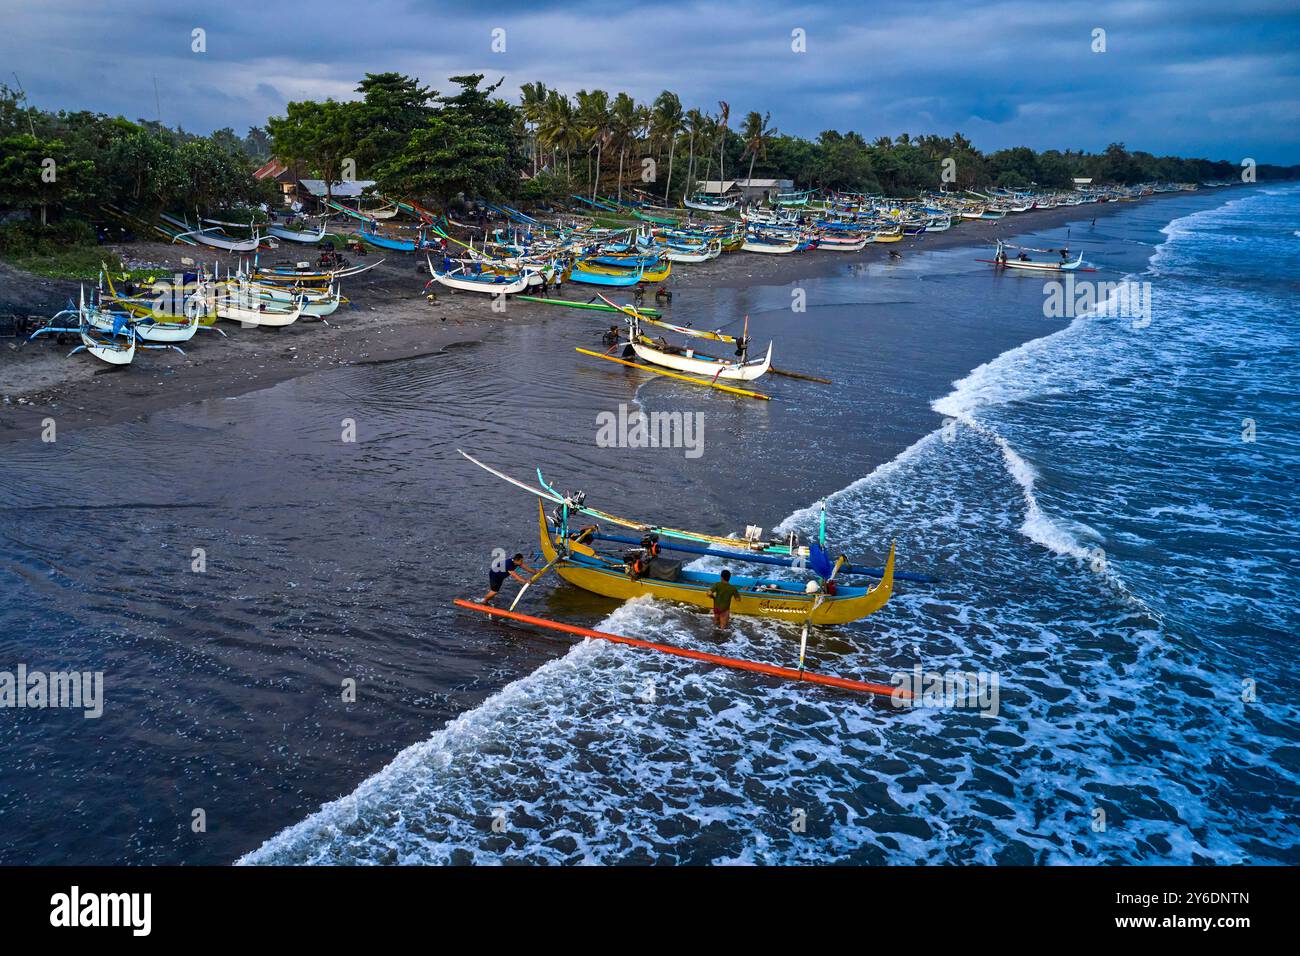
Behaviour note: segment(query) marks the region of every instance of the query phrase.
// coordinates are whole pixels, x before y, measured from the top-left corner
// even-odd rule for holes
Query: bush
[[[14,222],[0,227],[0,254],[10,258],[17,258],[35,255],[54,255],[67,250],[71,246],[96,245],[96,234],[93,226],[84,220],[68,218],[42,227],[32,222]]]
[[[93,225],[81,219],[66,218],[43,228],[32,222],[15,222],[0,227],[0,255],[24,270],[47,277],[91,279],[97,275],[101,260],[107,259],[111,268],[120,266],[115,258],[107,255],[96,243],[96,234]]]

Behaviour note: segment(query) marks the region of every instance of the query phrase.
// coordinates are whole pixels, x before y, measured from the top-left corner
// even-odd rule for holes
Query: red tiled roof
[[[287,171],[288,167],[278,159],[273,158],[254,173],[254,177],[260,180],[270,177],[276,177]]]

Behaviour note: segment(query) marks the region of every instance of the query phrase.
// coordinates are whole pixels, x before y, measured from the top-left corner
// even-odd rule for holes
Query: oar
[[[830,379],[813,376],[777,368],[773,366],[768,369],[773,374],[825,384],[834,384]]]
[[[562,560],[563,555],[557,553],[557,557],[550,562],[532,576],[521,588],[512,602],[510,606],[509,610],[513,611],[517,604],[529,587],[543,575],[555,564]]]
[[[811,618],[823,601],[825,594],[824,588],[814,600],[813,604],[803,624],[801,639],[798,670],[801,676],[805,668],[805,656]],[[827,581],[832,583],[847,558],[842,554],[837,560],[830,576]]]

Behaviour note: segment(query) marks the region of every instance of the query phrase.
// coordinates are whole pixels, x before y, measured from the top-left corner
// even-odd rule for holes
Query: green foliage
[[[492,95],[500,83],[481,89],[482,74],[450,77],[461,88],[455,95],[434,97],[437,105],[409,135],[404,145],[375,169],[378,190],[384,194],[436,200],[443,207],[455,197],[495,199],[517,195],[521,185],[520,172],[524,163],[521,131],[516,121],[517,109]]]
[[[357,124],[362,105],[354,102],[343,103],[328,99],[323,102],[307,101],[287,103],[286,117],[273,117],[268,120],[267,128],[272,138],[276,155],[284,162],[301,164],[328,184],[340,181],[345,159],[354,158]]]
[[[432,102],[437,95],[435,91],[421,86],[417,80],[394,72],[376,74],[368,73],[356,90],[364,96],[360,103],[350,104],[349,117],[354,141],[353,154],[357,164],[358,178],[370,179],[381,164],[404,148],[410,136],[425,123],[433,112]]]
[[[0,208],[28,210],[37,215],[42,225],[47,224],[51,211],[56,215],[83,202],[85,198],[85,186],[93,169],[88,162],[70,158],[66,144],[56,140],[43,140],[26,132],[0,138]]]
[[[0,226],[0,256],[26,271],[52,278],[94,278],[98,272],[101,259],[107,259],[113,265],[120,266],[115,257],[105,254],[105,250],[95,244],[95,229],[84,220],[70,218],[44,227],[32,222],[16,222]]]
[[[562,169],[557,172],[553,171],[543,171],[523,183],[520,193],[520,198],[532,202],[554,202],[563,200],[573,193],[575,188]]]

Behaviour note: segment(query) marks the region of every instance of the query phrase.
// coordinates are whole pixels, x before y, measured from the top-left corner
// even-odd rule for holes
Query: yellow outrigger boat
[[[691,571],[681,567],[680,562],[657,559],[649,563],[647,574],[633,578],[624,562],[602,555],[578,539],[551,531],[543,504],[539,502],[539,527],[542,555],[564,580],[583,589],[607,597],[624,600],[647,595],[707,609],[714,605],[708,589],[720,579],[716,573]],[[831,625],[848,623],[866,617],[883,607],[891,596],[893,584],[894,550],[892,545],[881,579],[873,588],[838,586],[834,595],[819,590],[810,593],[797,582],[731,575],[731,583],[741,591],[731,604],[731,613],[784,620],[796,624]],[[660,566],[672,578],[653,577]],[[737,552],[736,562],[744,562],[747,555]]]
[[[849,564],[843,555],[832,565],[819,546],[801,547],[794,542],[736,539],[651,525],[587,507],[584,494],[562,495],[538,474],[539,488],[502,473],[460,450],[460,455],[497,477],[538,497],[539,538],[545,565],[533,580],[552,568],[565,581],[590,592],[620,600],[649,596],[707,609],[714,605],[708,589],[721,579],[718,573],[687,569],[682,562],[658,555],[660,549],[730,558],[740,565],[764,564],[811,569],[817,577],[807,583],[797,580],[763,578],[732,573],[730,581],[741,593],[731,601],[731,613],[782,620],[803,625],[805,642],[809,625],[840,625],[864,618],[882,608],[891,596],[895,577],[893,544],[883,568],[862,568]],[[641,549],[617,555],[603,554],[591,546],[594,541],[642,543]],[[835,580],[842,570],[847,574],[868,574],[880,580],[872,587],[842,585]],[[640,538],[601,532],[601,522],[640,533]],[[548,518],[545,505],[548,501],[558,506],[554,519]],[[582,528],[573,523],[586,518],[592,522]]]

